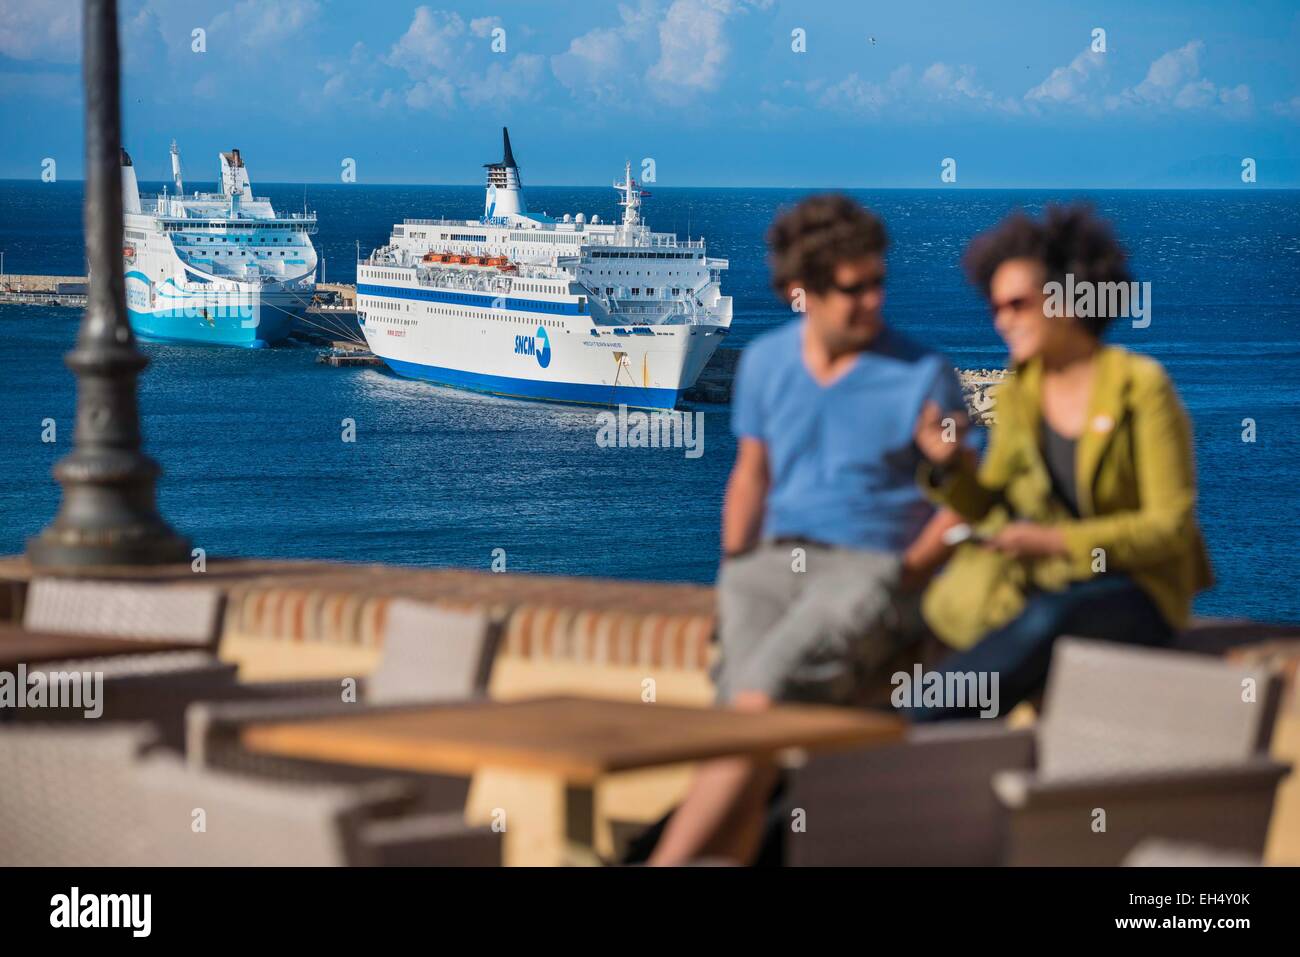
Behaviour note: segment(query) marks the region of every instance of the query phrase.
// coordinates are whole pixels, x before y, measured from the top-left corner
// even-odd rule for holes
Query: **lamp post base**
[[[170,532],[165,526],[145,536],[114,532],[102,536],[90,535],[81,530],[62,532],[54,527],[28,540],[26,556],[33,568],[44,573],[57,574],[61,572],[83,574],[92,570],[128,566],[175,564],[188,564],[191,559],[190,542]]]

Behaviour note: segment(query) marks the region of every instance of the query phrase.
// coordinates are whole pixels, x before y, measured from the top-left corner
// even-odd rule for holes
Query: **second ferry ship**
[[[310,237],[317,229],[314,213],[278,215],[267,198],[254,197],[248,173],[238,149],[220,153],[221,193],[184,193],[178,149],[173,141],[171,155],[175,193],[141,197],[132,161],[124,149],[121,154],[124,214],[124,261],[128,315],[134,333],[142,339],[262,348],[286,338],[311,301],[315,289],[317,256]]]
[[[357,264],[357,312],[371,350],[398,374],[456,387],[522,398],[672,410],[682,392],[692,386],[731,325],[732,298],[721,294],[720,277],[728,261],[708,256],[704,239],[681,241],[675,234],[652,232],[640,217],[642,190],[626,165],[624,180],[615,184],[623,211],[620,223],[601,223],[599,216],[566,215],[560,220],[528,213],[507,130],[503,130],[504,157],[488,165],[484,214],[478,220],[410,219],[394,226],[388,243]]]

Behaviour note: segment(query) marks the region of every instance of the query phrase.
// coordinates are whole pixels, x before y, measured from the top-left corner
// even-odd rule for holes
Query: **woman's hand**
[[[917,447],[929,462],[940,467],[949,464],[964,446],[962,440],[969,427],[969,420],[964,412],[944,415],[939,405],[933,401],[926,401],[914,427],[914,440]]]
[[[987,540],[988,547],[1017,558],[1040,558],[1064,555],[1068,552],[1064,534],[1060,528],[1026,521],[1016,521],[1007,525]]]
[[[730,703],[733,710],[752,713],[770,709],[773,704],[771,697],[765,693],[753,690],[745,690],[736,693],[732,698]]]

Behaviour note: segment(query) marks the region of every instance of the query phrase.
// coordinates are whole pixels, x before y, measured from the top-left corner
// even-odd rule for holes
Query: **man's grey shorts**
[[[729,701],[738,691],[761,691],[779,700],[840,704],[851,703],[862,689],[896,653],[920,635],[915,596],[900,596],[901,558],[894,553],[838,548],[810,543],[768,543],[723,564],[717,586],[721,656],[713,671],[719,704]]]

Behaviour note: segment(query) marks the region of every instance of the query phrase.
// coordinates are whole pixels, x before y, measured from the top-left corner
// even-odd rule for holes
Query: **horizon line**
[[[842,190],[925,191],[940,192],[1084,190],[1101,191],[1233,192],[1244,191],[1300,191],[1300,185],[1276,185],[1242,184],[1230,186],[1185,185],[1181,186],[1083,185],[1074,184],[1015,186],[1000,185],[882,186],[833,185],[669,185],[650,183],[651,189],[668,190]],[[382,182],[346,183],[329,180],[266,180],[261,182],[268,186],[397,187],[445,187],[484,188],[484,183]],[[599,189],[610,188],[601,184],[555,183],[539,183],[523,187],[527,189]],[[0,183],[42,183],[39,177],[0,177]],[[48,186],[63,183],[85,183],[85,178],[63,177]],[[169,183],[169,180],[141,179],[141,183]],[[190,180],[202,184],[216,184],[216,180]]]

